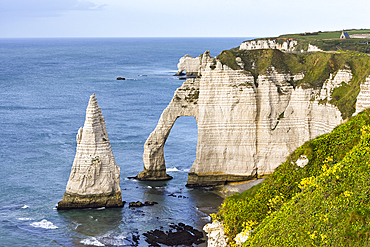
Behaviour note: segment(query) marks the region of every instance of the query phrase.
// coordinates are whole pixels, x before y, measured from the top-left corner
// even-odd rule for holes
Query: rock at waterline
[[[202,232],[182,223],[176,224],[178,225],[172,224],[170,225],[171,229],[168,231],[158,230],[158,229],[144,233],[143,235],[146,237],[145,241],[152,246],[161,246],[158,244],[163,244],[169,246],[179,246],[177,245],[193,246],[193,243],[197,245],[206,242],[203,239],[203,234]]]
[[[135,202],[133,202],[129,203],[129,207],[137,207],[150,206],[154,206],[154,205],[159,203],[152,201],[146,201],[143,203],[139,201]]]
[[[105,124],[105,120],[102,114],[101,110],[98,106],[94,93],[90,98],[86,112],[86,117],[84,127],[79,129],[76,139],[77,143],[76,155],[73,164],[63,200],[59,202],[57,208],[58,210],[105,207],[107,208],[118,207],[123,207],[124,203],[122,201],[120,185],[120,169],[116,163],[111,148]]]

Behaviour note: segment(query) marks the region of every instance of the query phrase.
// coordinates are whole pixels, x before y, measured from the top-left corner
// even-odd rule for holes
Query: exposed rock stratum
[[[64,196],[62,201],[58,203],[58,210],[63,209],[92,208],[105,207],[123,207],[120,185],[120,169],[116,163],[111,148],[105,124],[105,120],[102,114],[101,110],[98,106],[94,93],[90,98],[86,112],[86,117],[84,127],[79,129],[76,139],[77,145],[76,154],[71,171]]]

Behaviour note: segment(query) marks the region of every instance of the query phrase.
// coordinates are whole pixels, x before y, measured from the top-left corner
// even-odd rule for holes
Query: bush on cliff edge
[[[227,198],[215,217],[223,222],[228,239],[234,239],[237,233],[243,231],[243,222],[256,222],[257,225],[244,246],[258,246],[262,245],[273,246],[357,246],[367,245],[370,234],[370,207],[368,195],[370,188],[370,147],[370,110],[367,110],[334,129],[331,133],[320,136],[302,145],[258,187],[253,190],[231,196]],[[303,168],[296,165],[296,161],[304,155],[309,159],[309,163]]]

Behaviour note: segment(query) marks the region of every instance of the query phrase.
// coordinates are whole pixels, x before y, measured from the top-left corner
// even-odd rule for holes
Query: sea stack
[[[123,207],[120,185],[120,169],[116,163],[111,148],[105,124],[105,120],[102,114],[101,110],[98,106],[94,93],[90,98],[86,112],[85,126],[80,128],[76,137],[77,143],[76,155],[73,164],[63,200],[58,203],[57,210],[107,207],[105,208],[119,207]]]

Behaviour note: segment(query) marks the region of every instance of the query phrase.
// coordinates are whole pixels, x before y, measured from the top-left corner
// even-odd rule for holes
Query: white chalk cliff
[[[240,50],[246,50],[267,49],[276,49],[284,51],[294,51],[298,43],[296,40],[286,39],[282,42],[277,41],[279,40],[273,39],[263,39],[259,40],[255,40],[247,41],[243,42],[240,46]]]
[[[285,161],[288,155],[305,142],[318,136],[329,132],[344,121],[338,108],[329,102],[333,89],[344,83],[348,83],[352,77],[351,71],[346,69],[340,70],[331,75],[321,88],[313,88],[293,87],[290,82],[304,78],[304,73],[294,74],[280,73],[271,65],[265,73],[254,78],[250,72],[242,70],[233,70],[211,57],[207,52],[198,58],[187,57],[180,60],[178,67],[180,71],[187,71],[196,72],[199,76],[193,79],[188,79],[181,87],[177,89],[171,102],[163,112],[155,129],[150,135],[144,146],[144,171],[138,175],[139,179],[145,180],[168,179],[163,152],[163,147],[173,125],[178,117],[185,116],[194,116],[197,122],[198,130],[198,136],[196,158],[189,172],[187,186],[205,186],[221,184],[230,181],[248,180],[260,175],[271,174],[281,163]],[[369,80],[361,87],[362,91],[367,93]],[[370,101],[365,96],[362,104],[365,108]]]
[[[111,148],[105,124],[105,120],[102,114],[101,110],[98,106],[94,93],[90,98],[86,112],[86,117],[84,127],[79,129],[76,139],[77,143],[76,155],[73,164],[63,199],[58,205],[58,209],[82,208],[89,207],[118,207],[123,206],[122,202],[120,184],[120,169],[116,163]]]
[[[228,243],[228,238],[226,237],[222,223],[218,221],[213,221],[212,223],[206,224],[203,228],[203,229],[207,234],[207,238],[208,238],[207,242],[207,246],[210,247],[226,247],[228,246],[227,241]]]
[[[365,81],[365,82],[360,85],[360,92],[357,98],[356,107],[356,111],[354,115],[356,115],[360,112],[370,107],[370,77],[367,77]]]

